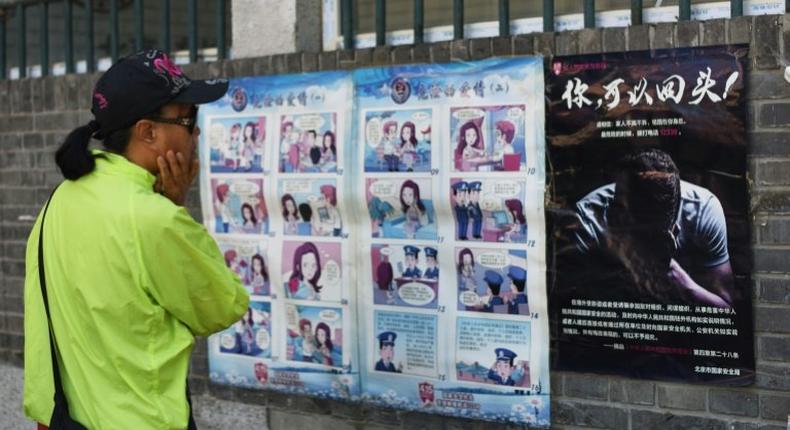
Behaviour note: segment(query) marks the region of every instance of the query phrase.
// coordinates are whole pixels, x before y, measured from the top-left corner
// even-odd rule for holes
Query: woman
[[[245,279],[245,268],[246,264],[244,262],[240,262],[236,251],[231,249],[225,252],[224,255],[225,262],[227,267],[232,271],[241,279]]]
[[[255,334],[252,308],[249,308],[247,313],[242,320],[240,337],[241,341],[241,353],[245,355],[257,355],[260,351],[260,350],[255,341]]]
[[[316,350],[314,356],[317,362],[324,365],[333,366],[333,357],[334,347],[331,338],[331,332],[329,327],[324,321],[317,324],[315,332]]]
[[[284,225],[284,234],[289,235],[294,235],[298,234],[298,228],[299,224],[302,220],[300,216],[296,202],[291,194],[286,193],[281,198],[281,202]]]
[[[265,262],[263,258],[260,254],[254,254],[251,260],[249,283],[252,288],[252,293],[258,295],[268,295],[269,291],[269,277]]]
[[[239,169],[241,163],[242,149],[242,145],[240,137],[241,129],[241,124],[236,123],[231,126],[230,134],[229,155],[228,159],[231,160],[231,166],[233,169],[235,171]]]
[[[284,121],[281,126],[280,156],[280,160],[281,166],[280,171],[282,172],[289,173],[293,171],[293,165],[291,162],[291,157],[292,147],[294,143],[293,134],[293,122],[289,121]]]
[[[290,298],[306,300],[320,300],[320,293],[322,286],[317,285],[321,275],[321,266],[319,253],[316,245],[310,242],[305,242],[295,250],[293,258],[293,269],[288,283],[286,292]]]
[[[240,153],[240,167],[246,171],[248,171],[252,169],[255,156],[255,147],[257,144],[257,130],[255,122],[247,122],[244,127]]]
[[[511,121],[503,120],[495,122],[495,142],[492,155],[492,160],[502,164],[505,155],[516,153],[512,144],[515,134],[515,126]],[[500,167],[504,170],[504,165]]]
[[[457,269],[459,276],[459,291],[470,291],[475,292],[476,290],[475,271],[476,272],[473,252],[468,248],[463,248],[459,254],[459,261],[457,265]]]
[[[252,234],[260,232],[258,221],[252,206],[248,203],[244,203],[241,207],[242,222],[241,229],[242,232]]]
[[[332,172],[336,171],[337,163],[337,153],[335,139],[335,134],[331,131],[326,131],[323,136],[322,142],[320,163],[322,172]]]
[[[195,152],[199,134],[196,105],[216,100],[227,94],[227,80],[192,81],[161,51],[149,50],[120,59],[98,79],[92,93],[79,95],[92,101],[92,121],[71,131],[56,152],[55,161],[66,180],[60,184],[34,226],[28,242],[25,286],[24,409],[32,420],[46,425],[53,415],[54,366],[58,366],[64,401],[54,406],[55,416],[65,412],[87,429],[134,427],[142,429],[162,428],[191,429],[186,376],[196,336],[207,336],[224,330],[241,319],[248,308],[249,296],[238,276],[226,267],[222,253],[208,231],[184,209],[187,194],[200,168]],[[90,151],[91,139],[101,139],[103,149]],[[50,321],[55,342],[50,344]],[[46,291],[47,313],[42,289]],[[39,273],[39,257],[44,262]]]
[[[401,139],[400,150],[404,164],[409,172],[413,171],[414,162],[415,164],[417,157],[416,147],[418,143],[416,137],[416,128],[414,123],[408,121],[403,124],[401,129],[400,138]]]
[[[469,121],[463,124],[459,132],[458,141],[455,151],[455,159],[456,169],[461,169],[463,165],[463,161],[469,161],[485,157],[485,150],[479,126],[473,121]]]
[[[400,198],[401,208],[405,218],[404,225],[404,232],[407,238],[414,238],[418,230],[424,225],[428,224],[428,219],[425,207],[420,197],[420,190],[418,184],[411,180],[405,180],[401,187]]]
[[[505,242],[524,241],[526,237],[526,228],[527,230],[526,219],[523,210],[523,206],[521,201],[517,199],[510,199],[505,201],[505,205],[508,211],[508,217],[511,222],[512,226],[505,234]]]

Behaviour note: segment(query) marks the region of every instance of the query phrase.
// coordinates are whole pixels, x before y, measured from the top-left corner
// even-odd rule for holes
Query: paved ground
[[[199,396],[194,398],[196,420],[199,430],[220,430],[254,428],[263,430],[267,429],[267,419],[264,407],[240,404],[219,400],[206,396]],[[25,418],[22,409],[23,372],[21,368],[16,367],[5,364],[0,364],[0,430],[32,430],[36,427]]]

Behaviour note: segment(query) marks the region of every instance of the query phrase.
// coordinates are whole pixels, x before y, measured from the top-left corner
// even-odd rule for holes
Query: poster
[[[553,323],[558,345],[556,364],[559,369],[620,374],[632,377],[745,386],[754,381],[754,366],[750,272],[751,248],[747,169],[746,46],[729,46],[554,58],[549,66],[547,130],[550,160],[550,203],[547,220],[556,264],[549,268]]]
[[[232,81],[226,98],[200,109],[202,171],[201,185],[206,227],[214,234],[229,268],[238,274],[252,298],[250,309],[240,321],[209,340],[210,378],[218,383],[359,401],[373,405],[493,421],[549,426],[550,418],[544,210],[545,164],[543,62],[536,58],[513,58],[477,62],[240,79]]]
[[[548,324],[545,295],[543,69],[540,58],[515,58],[466,63],[415,65],[354,71],[355,107],[352,136],[354,142],[355,200],[360,221],[358,233],[358,335],[363,401],[378,405],[478,419],[549,426]]]
[[[214,236],[229,268],[237,273],[251,296],[250,309],[238,323],[209,339],[210,380],[250,388],[261,388],[351,400],[359,397],[359,371],[356,357],[355,272],[351,269],[354,236],[348,228],[349,215],[346,194],[351,180],[344,172],[349,145],[352,84],[348,73],[322,73],[307,75],[234,79],[225,98],[200,108],[201,182],[205,226]]]

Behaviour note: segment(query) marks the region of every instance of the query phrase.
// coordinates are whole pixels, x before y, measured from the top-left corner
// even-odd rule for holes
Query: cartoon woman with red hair
[[[218,232],[228,233],[230,224],[233,219],[231,211],[228,204],[230,188],[228,184],[222,184],[218,185],[215,191],[215,212],[218,222],[219,220],[218,228]],[[219,228],[221,224],[221,229]]]
[[[513,142],[515,135],[515,126],[511,121],[503,120],[495,122],[495,139],[496,139],[493,150],[492,157],[493,161],[499,162],[503,162],[504,155],[509,154],[514,154],[515,152],[512,142]]]

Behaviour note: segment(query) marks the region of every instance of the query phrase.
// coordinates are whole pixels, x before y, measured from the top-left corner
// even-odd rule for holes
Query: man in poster
[[[625,268],[625,273],[632,278],[629,287],[637,297],[651,297],[663,303],[669,299],[676,302],[727,308],[733,304],[733,277],[727,245],[727,230],[723,209],[717,197],[703,187],[681,180],[679,170],[669,155],[659,149],[649,149],[626,156],[620,162],[615,182],[597,188],[576,203],[577,228],[572,234],[576,249],[590,265],[613,263]]]
[[[518,367],[514,365],[514,361],[517,356],[516,353],[506,348],[495,348],[496,359],[489,371],[487,377],[497,385],[515,386],[524,376],[524,371],[523,367]]]
[[[381,371],[398,373],[402,373],[402,365],[396,367],[392,361],[394,357],[394,353],[395,339],[398,337],[396,333],[389,331],[380,333],[378,336],[380,347],[380,360],[376,362],[375,369],[377,371]]]

